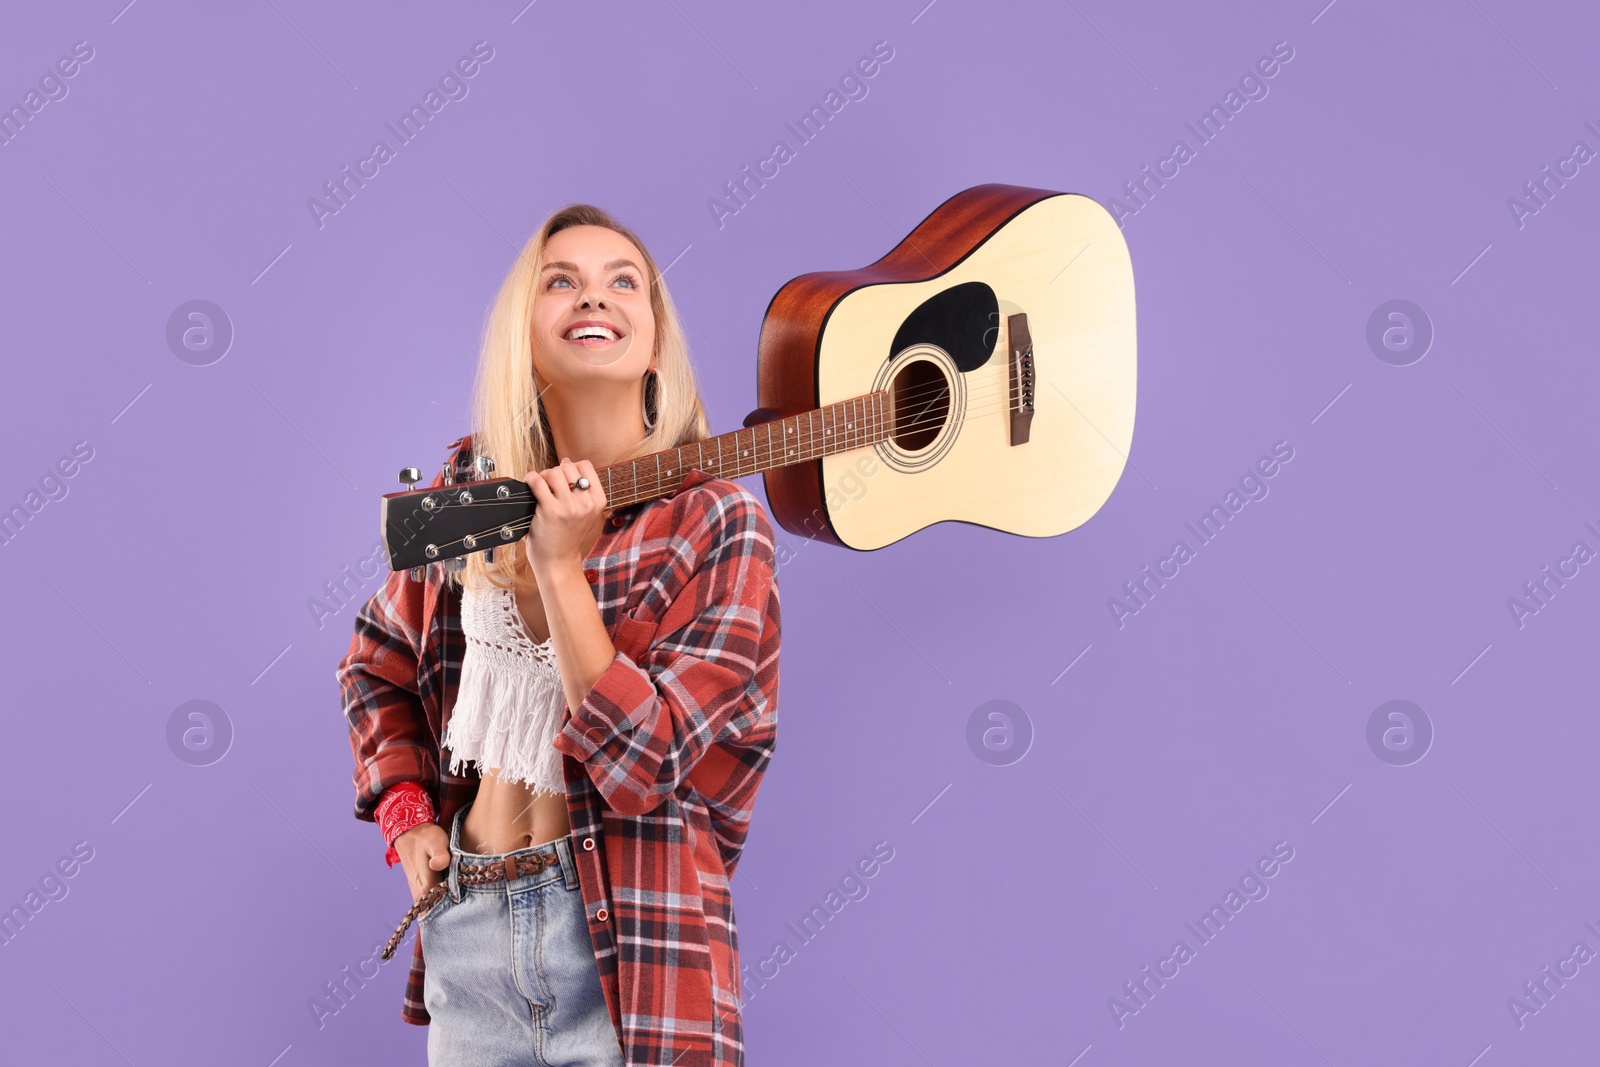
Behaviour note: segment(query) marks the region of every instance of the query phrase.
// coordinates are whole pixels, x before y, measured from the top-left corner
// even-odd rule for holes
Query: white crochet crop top
[[[465,646],[456,700],[441,744],[450,750],[450,772],[460,774],[470,760],[510,781],[525,783],[532,792],[565,795],[562,754],[552,745],[567,704],[551,640],[536,644],[527,633],[512,590],[491,585],[481,589],[463,588],[460,614]]]

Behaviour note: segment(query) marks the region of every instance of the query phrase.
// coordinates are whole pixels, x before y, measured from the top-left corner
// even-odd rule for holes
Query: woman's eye
[[[547,288],[555,288],[558,284],[565,283],[566,287],[572,287],[572,281],[568,276],[562,275],[551,276],[547,284]],[[639,284],[637,277],[627,274],[617,276],[615,282],[625,282],[629,288],[637,289]]]

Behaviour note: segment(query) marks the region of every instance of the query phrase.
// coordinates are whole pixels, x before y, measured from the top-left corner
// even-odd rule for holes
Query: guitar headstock
[[[480,481],[454,482],[447,465],[444,484],[421,490],[414,489],[420,475],[415,467],[403,468],[399,479],[411,489],[383,495],[381,515],[382,537],[389,565],[394,570],[404,570],[457,559],[470,553],[512,544],[527,532],[536,502],[531,489],[521,479],[484,477],[495,469],[492,459],[480,455],[474,465]]]

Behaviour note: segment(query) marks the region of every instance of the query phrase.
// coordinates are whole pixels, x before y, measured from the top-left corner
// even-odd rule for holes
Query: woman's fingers
[[[593,494],[599,502],[599,507],[603,509],[607,502],[599,477],[591,461],[582,459],[575,464],[579,477],[588,478],[589,488],[586,492]]]
[[[531,471],[526,474],[523,479],[528,485],[540,505],[547,503],[552,499],[553,490],[550,488],[549,481],[541,471]]]
[[[553,514],[568,516],[581,516],[606,510],[607,502],[599,477],[591,461],[587,460],[575,461],[563,456],[557,465],[542,471],[530,472],[523,477],[535,495],[538,505],[553,507]],[[581,479],[587,478],[588,488],[579,490],[572,487]]]

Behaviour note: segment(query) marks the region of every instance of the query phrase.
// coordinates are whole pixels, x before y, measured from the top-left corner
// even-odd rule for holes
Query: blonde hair
[[[650,286],[650,303],[655,322],[653,361],[658,377],[655,391],[656,425],[635,451],[620,459],[634,458],[710,437],[709,427],[689,356],[688,344],[672,300],[654,259],[636,234],[599,207],[583,203],[564,206],[550,215],[528,240],[501,285],[486,317],[474,385],[472,453],[491,456],[497,465],[493,477],[521,477],[528,471],[548,469],[559,462],[547,425],[532,362],[532,315],[540,269],[548,240],[556,233],[574,226],[589,225],[609,228],[631,242],[641,252]],[[466,555],[466,568],[451,578],[479,589],[486,583],[514,587],[527,567],[520,541],[497,548],[493,564],[485,564],[480,553]]]

